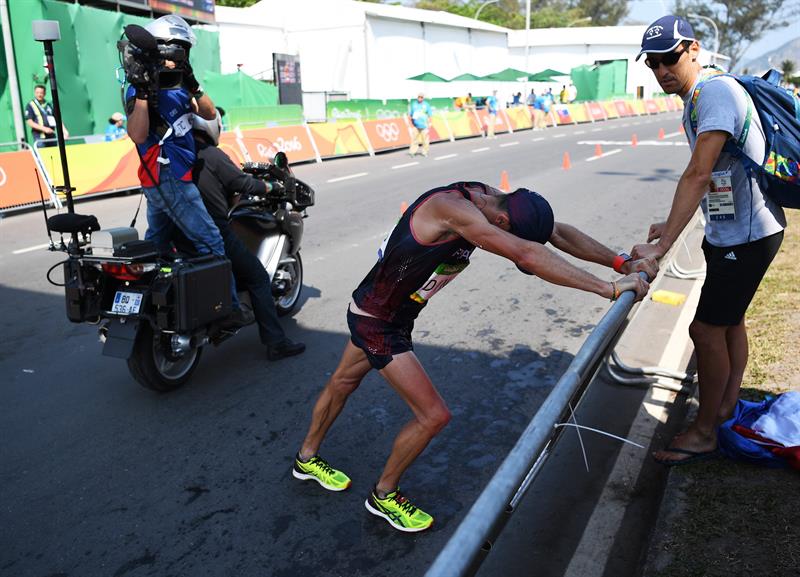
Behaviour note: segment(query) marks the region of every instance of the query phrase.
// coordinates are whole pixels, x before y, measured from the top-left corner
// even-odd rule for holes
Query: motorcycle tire
[[[291,314],[299,301],[302,290],[303,276],[303,266],[301,257],[299,252],[294,256],[295,262],[283,264],[279,265],[278,270],[284,270],[288,272],[292,279],[292,284],[291,288],[287,294],[275,298],[275,303],[278,316],[285,316]]]
[[[199,362],[203,347],[192,349],[180,358],[172,358],[167,351],[167,346],[161,341],[165,337],[160,333],[155,333],[150,325],[146,322],[141,324],[131,356],[128,360],[128,367],[131,374],[138,383],[145,388],[159,392],[169,392],[178,389],[190,379]]]

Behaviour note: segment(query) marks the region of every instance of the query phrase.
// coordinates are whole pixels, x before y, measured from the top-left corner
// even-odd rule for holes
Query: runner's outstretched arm
[[[607,298],[612,298],[614,289],[611,283],[600,279],[587,271],[576,267],[554,252],[540,244],[521,239],[491,224],[470,201],[448,201],[442,202],[442,209],[448,213],[442,220],[446,220],[450,229],[475,246],[507,258],[524,270],[554,284],[591,292]],[[636,274],[632,274],[615,281],[620,292],[635,290],[638,301],[644,297],[650,286]]]

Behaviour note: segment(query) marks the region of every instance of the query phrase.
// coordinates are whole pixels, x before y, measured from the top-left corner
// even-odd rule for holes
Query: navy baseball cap
[[[651,24],[644,33],[642,40],[641,49],[636,58],[637,62],[641,56],[646,53],[662,54],[671,52],[675,50],[682,41],[696,41],[691,25],[684,19],[678,16],[668,15],[660,18]]]
[[[507,203],[511,233],[523,239],[544,244],[550,240],[554,226],[554,217],[552,209],[546,199],[537,193],[527,189],[521,188],[508,196]]]

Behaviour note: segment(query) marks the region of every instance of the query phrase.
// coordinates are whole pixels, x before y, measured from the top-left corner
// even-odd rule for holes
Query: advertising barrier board
[[[314,146],[309,136],[305,126],[287,126],[247,130],[241,132],[241,143],[249,155],[251,160],[255,162],[266,162],[270,160],[280,151],[286,153],[290,163],[302,162],[316,159],[317,157]],[[226,153],[231,157],[231,149],[225,148]],[[354,126],[350,124],[342,124],[342,126]]]
[[[411,141],[408,127],[403,117],[399,118],[388,118],[377,120],[372,120],[364,121],[363,125],[372,147],[375,151],[407,147]]]
[[[39,183],[45,202],[48,202],[50,197],[49,189],[41,174],[38,174],[36,163],[30,150],[15,151],[0,154],[0,210],[24,206],[40,202]]]

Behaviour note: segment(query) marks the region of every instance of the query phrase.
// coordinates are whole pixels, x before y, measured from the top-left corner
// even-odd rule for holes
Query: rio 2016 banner
[[[314,145],[305,126],[286,126],[247,130],[242,132],[239,141],[246,150],[252,161],[257,162],[268,162],[279,152],[284,152],[291,163],[301,162],[318,159]]]
[[[316,144],[320,157],[325,158],[336,156],[359,154],[365,154],[369,152],[369,143],[362,127],[357,122],[345,122],[341,123],[324,123],[307,125]]]

